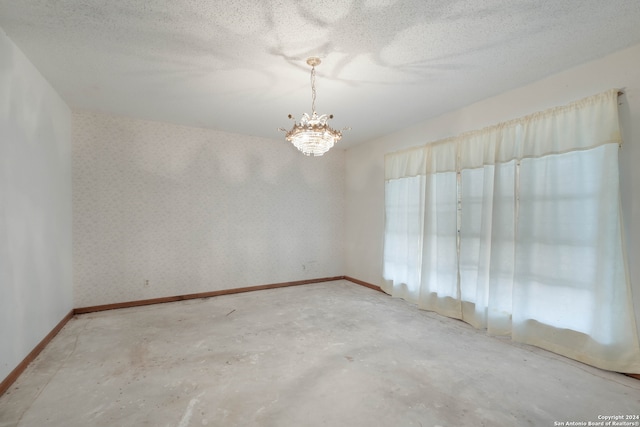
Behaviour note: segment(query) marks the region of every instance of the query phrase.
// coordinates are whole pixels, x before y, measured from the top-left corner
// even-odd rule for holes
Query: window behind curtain
[[[386,291],[417,303],[420,307],[464,320],[478,328],[486,328],[490,333],[510,335],[514,340],[539,346],[602,368],[624,372],[640,372],[640,349],[628,279],[625,269],[619,210],[617,91],[610,91],[570,105],[416,149],[388,155],[386,161],[386,215],[384,278],[392,282]]]

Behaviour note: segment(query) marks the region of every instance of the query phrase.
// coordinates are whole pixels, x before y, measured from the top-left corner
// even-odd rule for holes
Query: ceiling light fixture
[[[334,146],[336,142],[342,138],[342,132],[332,128],[327,124],[328,120],[333,118],[332,114],[318,116],[315,110],[316,91],[315,86],[315,67],[321,63],[320,59],[316,57],[310,57],[306,61],[311,67],[312,106],[311,104],[312,115],[310,116],[305,112],[301,118],[299,124],[295,122],[295,118],[289,113],[288,118],[294,120],[294,126],[288,131],[283,128],[279,128],[280,131],[286,132],[285,138],[295,146],[299,151],[308,156],[321,156]]]

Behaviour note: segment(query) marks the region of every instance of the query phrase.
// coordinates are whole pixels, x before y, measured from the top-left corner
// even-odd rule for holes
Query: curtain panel
[[[611,90],[574,103],[423,146],[389,154],[385,158],[385,214],[384,271],[387,292],[416,303],[422,308],[463,320],[492,334],[510,336],[515,341],[534,345],[601,368],[621,372],[640,373],[640,349],[629,280],[625,265],[619,205],[618,150],[621,140],[618,122],[617,90]]]

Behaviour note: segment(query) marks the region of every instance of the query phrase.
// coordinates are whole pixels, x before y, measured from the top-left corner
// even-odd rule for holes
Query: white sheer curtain
[[[422,237],[424,217],[424,209],[425,175],[418,175],[388,182],[385,189],[385,206],[386,212],[385,235],[384,270],[388,272],[388,279],[397,284],[394,291],[395,295],[410,300],[415,300],[419,296],[422,255]]]
[[[640,373],[640,350],[628,278],[625,269],[620,220],[618,182],[618,145],[620,141],[617,114],[617,91],[613,90],[569,105],[415,149],[390,154],[386,158],[386,220],[384,258],[384,274],[389,283],[385,291],[416,303],[422,308],[463,320],[492,334],[509,335],[516,341],[536,345],[601,368],[622,372]]]
[[[423,237],[422,269],[420,293],[418,303],[420,307],[453,317],[460,317],[460,296],[458,284],[457,257],[457,184],[456,161],[456,143],[442,143],[429,147],[431,152],[431,159],[426,177],[426,193],[425,222]]]

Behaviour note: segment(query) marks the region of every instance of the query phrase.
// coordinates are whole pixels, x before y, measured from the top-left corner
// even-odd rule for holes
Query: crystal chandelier
[[[294,120],[294,126],[288,131],[283,128],[279,128],[280,131],[286,132],[285,136],[286,140],[292,143],[299,151],[308,156],[321,156],[334,146],[334,144],[342,138],[342,133],[332,128],[327,124],[328,120],[333,118],[333,115],[325,115],[318,116],[315,110],[316,89],[315,88],[315,67],[321,63],[320,59],[316,57],[309,57],[306,62],[311,68],[312,105],[311,106],[312,115],[310,117],[306,112],[302,116],[299,123],[295,123],[295,119],[290,113],[287,118]]]

